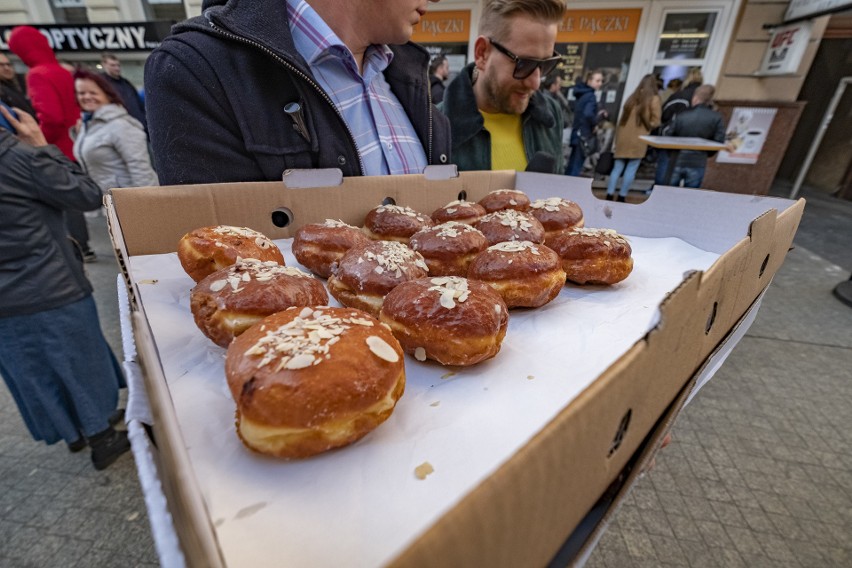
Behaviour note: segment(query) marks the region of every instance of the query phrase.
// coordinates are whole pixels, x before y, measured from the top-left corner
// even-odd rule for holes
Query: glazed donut
[[[285,264],[284,257],[276,245],[264,235],[249,228],[220,225],[196,229],[184,235],[178,245],[177,255],[182,267],[194,281],[198,282],[210,274],[233,264],[239,258],[252,258],[263,261],[273,261],[281,265]]]
[[[315,274],[327,279],[331,274],[331,266],[341,258],[345,252],[354,246],[369,242],[368,237],[358,228],[337,220],[327,219],[322,223],[304,225],[298,229],[293,239],[292,251],[298,262]]]
[[[401,242],[407,245],[411,235],[423,228],[433,225],[431,218],[408,207],[393,205],[382,205],[373,209],[366,214],[363,231],[371,240],[384,240]]]
[[[545,230],[545,244],[558,233],[566,229],[584,226],[584,218],[582,210],[575,202],[557,197],[535,200],[530,205],[529,213],[541,222]]]
[[[473,224],[486,214],[484,207],[478,203],[460,200],[456,200],[434,211],[431,216],[432,220],[436,223],[444,223],[450,221],[454,221],[467,224]]]
[[[545,230],[539,221],[530,215],[516,210],[501,210],[486,215],[473,225],[482,232],[490,245],[508,241],[530,241],[536,243],[544,243]]]
[[[402,243],[391,241],[371,241],[366,244],[357,246],[347,251],[336,266],[332,268],[333,273],[328,280],[328,289],[332,296],[345,306],[361,309],[377,317],[385,295],[401,282],[426,276],[429,268],[421,255]]]
[[[507,307],[500,296],[489,285],[457,277],[427,277],[402,283],[387,295],[380,314],[380,320],[387,324],[406,352],[420,361],[432,359],[444,365],[470,366],[495,356],[498,352],[506,332],[508,321]]]
[[[497,211],[511,209],[521,211],[525,211],[529,208],[530,200],[528,196],[520,190],[508,189],[499,189],[489,193],[478,203],[489,213]]]
[[[451,221],[442,224],[420,230],[411,237],[410,247],[422,255],[429,269],[429,275],[436,276],[466,276],[470,264],[475,256],[487,248],[488,243],[484,235],[478,230],[466,224],[459,222]]]
[[[561,233],[547,243],[561,258],[568,280],[578,284],[599,284],[610,285],[625,280],[633,268],[632,250],[627,240],[612,229],[576,228]]]
[[[310,275],[294,267],[282,266],[272,261],[263,262],[255,259],[240,259],[234,265],[220,270],[206,277],[193,288],[190,297],[190,307],[196,324],[204,335],[220,346],[227,347],[233,339],[258,321],[271,314],[295,306],[328,305],[328,296],[321,282]]]
[[[388,329],[369,315],[354,309],[327,307],[289,308],[269,316],[234,340],[228,349],[225,364],[225,372],[229,388],[236,405],[236,431],[245,446],[257,452],[284,458],[303,458],[352,443],[366,435],[389,417],[404,390],[405,378],[402,348]]]
[[[468,279],[481,281],[493,287],[501,296],[509,308],[518,307],[540,307],[554,299],[565,284],[566,278],[560,257],[548,247],[527,241],[501,242],[490,247],[476,257],[470,267],[468,274]]]

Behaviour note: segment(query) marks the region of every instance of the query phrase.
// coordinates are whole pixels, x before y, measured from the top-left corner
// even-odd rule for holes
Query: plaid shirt
[[[393,52],[386,46],[370,45],[364,54],[363,77],[359,72],[357,63],[351,52],[305,0],[287,0],[289,25],[297,51],[304,57],[319,84],[332,100],[351,131],[363,163],[365,175],[402,174],[421,173],[427,164],[425,151],[407,115],[382,74],[393,58]]]

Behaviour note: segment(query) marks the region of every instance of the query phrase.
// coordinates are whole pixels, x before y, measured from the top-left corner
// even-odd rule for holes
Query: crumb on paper
[[[139,281],[139,284],[157,284],[159,280],[155,279],[144,279]]]
[[[527,378],[527,380],[533,380],[535,377],[532,375],[528,375]]]
[[[131,513],[126,517],[126,520],[131,522],[136,520],[139,516],[139,511],[135,511]]]
[[[433,466],[429,462],[425,462],[420,465],[416,467],[414,471],[417,478],[421,480],[426,479],[427,476],[434,472]]]
[[[440,401],[436,401],[432,403],[431,402],[430,406],[435,407],[439,406],[440,405]]]
[[[444,380],[452,377],[456,375],[458,373],[451,371],[450,371],[441,376],[441,379]]]

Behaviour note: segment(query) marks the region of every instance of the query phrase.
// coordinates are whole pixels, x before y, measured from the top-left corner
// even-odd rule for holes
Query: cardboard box
[[[106,198],[112,235],[120,260],[126,268],[132,256],[173,252],[182,234],[202,225],[227,224],[253,227],[273,239],[289,238],[300,225],[334,217],[359,226],[368,210],[388,197],[426,213],[462,195],[475,202],[491,190],[517,187],[534,199],[560,195],[576,202],[585,210],[586,226],[613,228],[624,234],[642,237],[676,237],[701,249],[721,255],[706,272],[689,272],[659,307],[660,323],[634,344],[577,397],[572,400],[524,446],[481,483],[470,488],[463,498],[387,564],[397,566],[541,566],[549,561],[575,527],[643,447],[651,454],[655,438],[676,415],[695,377],[711,355],[725,345],[729,335],[768,284],[783,261],[801,217],[805,202],[661,187],[641,206],[599,200],[591,194],[590,180],[538,174],[507,172],[469,172],[446,180],[441,175],[348,178],[340,182],[334,172],[293,172],[281,182],[117,189]],[[139,285],[125,268],[133,312],[134,330],[154,420],[155,459],[187,563],[200,566],[224,565],[223,556],[184,444],[158,354],[139,296]],[[277,227],[272,220],[290,219],[287,227]]]

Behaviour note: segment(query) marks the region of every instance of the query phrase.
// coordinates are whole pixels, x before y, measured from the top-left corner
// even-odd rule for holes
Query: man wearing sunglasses
[[[452,125],[452,159],[460,170],[527,169],[549,173],[562,173],[562,113],[556,101],[538,91],[542,78],[555,72],[561,58],[554,50],[558,24],[562,21],[566,4],[561,0],[486,0],[479,26],[481,35],[476,39],[474,49],[475,61],[467,66],[447,87],[440,109],[449,117]]]

